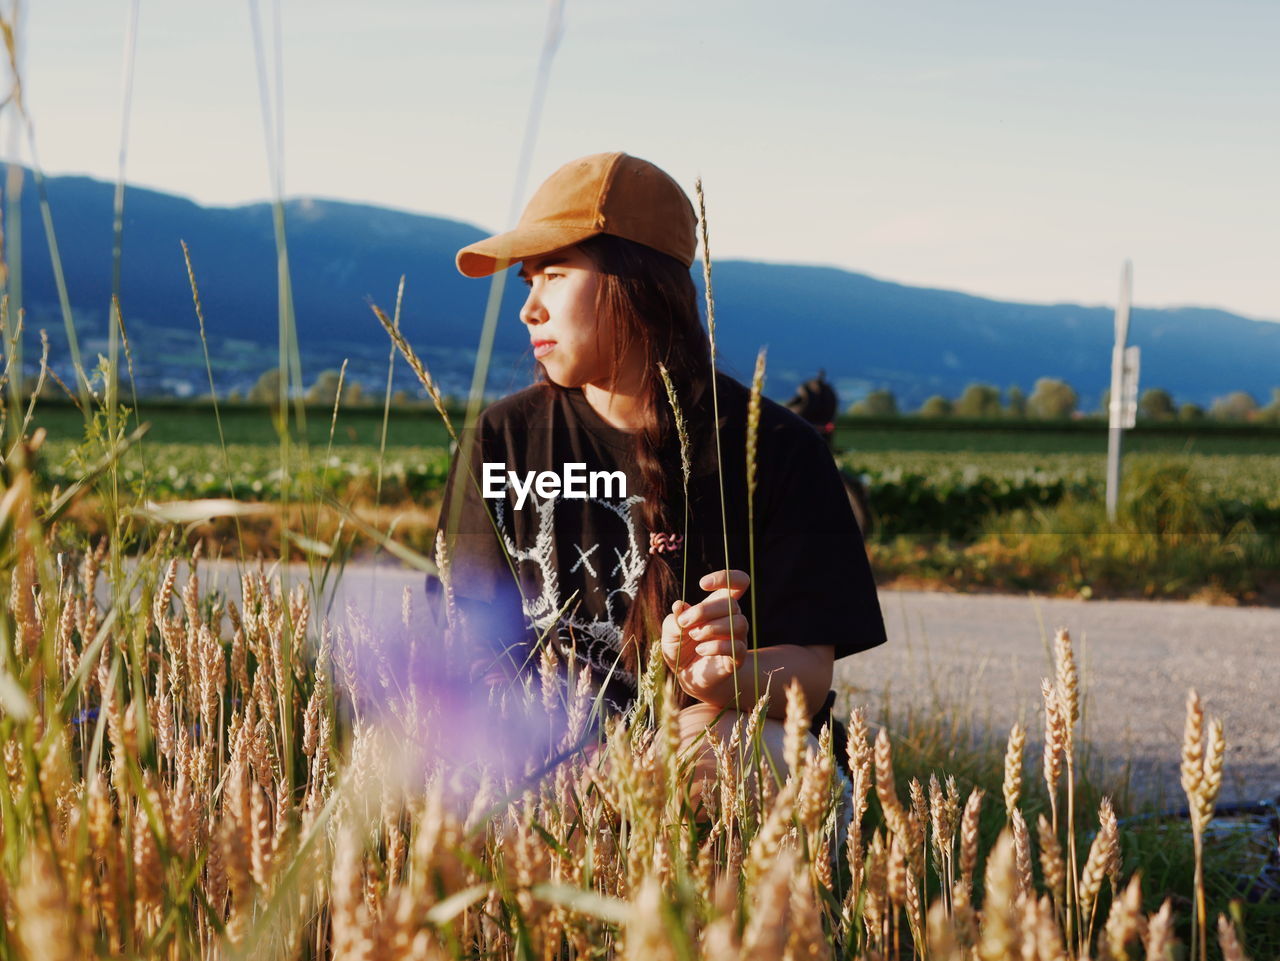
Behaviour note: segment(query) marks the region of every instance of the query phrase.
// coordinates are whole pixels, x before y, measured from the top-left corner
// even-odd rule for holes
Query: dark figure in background
[[[838,396],[835,390],[825,378],[825,371],[820,370],[817,376],[801,384],[795,395],[785,406],[814,427],[826,440],[830,448],[833,439],[835,418],[838,411]],[[853,512],[863,536],[864,540],[870,537],[874,528],[874,517],[866,487],[860,478],[841,467],[840,472]]]

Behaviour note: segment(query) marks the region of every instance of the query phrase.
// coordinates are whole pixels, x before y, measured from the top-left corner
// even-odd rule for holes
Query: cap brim
[[[455,262],[460,272],[467,277],[477,278],[490,275],[517,262],[573,245],[601,233],[600,228],[563,226],[524,226],[480,241],[460,249]]]

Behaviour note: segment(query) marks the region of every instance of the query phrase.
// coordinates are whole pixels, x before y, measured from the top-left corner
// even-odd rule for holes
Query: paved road
[[[1043,727],[1038,680],[1050,673],[1050,643],[1056,626],[1068,627],[1074,640],[1084,688],[1086,739],[1094,745],[1101,761],[1116,770],[1130,763],[1137,794],[1181,802],[1178,771],[1187,690],[1196,688],[1209,714],[1223,718],[1228,746],[1222,799],[1248,801],[1280,796],[1280,609],[1227,608],[1175,602],[1079,601],[1012,596],[883,591],[881,601],[890,640],[887,645],[840,662],[837,677],[852,689],[852,702],[868,704],[874,716],[937,704],[1004,733],[1018,719],[1035,735]]]
[[[889,709],[899,719],[909,707],[952,712],[976,727],[989,725],[1002,739],[1014,720],[1021,720],[1035,738],[1041,727],[1039,679],[1050,671],[1049,643],[1057,626],[1067,626],[1075,641],[1085,695],[1086,739],[1094,745],[1100,763],[1115,769],[1131,764],[1135,791],[1145,796],[1180,801],[1177,772],[1187,689],[1196,687],[1209,714],[1222,717],[1229,746],[1222,799],[1243,801],[1280,797],[1280,609],[1228,608],[1173,602],[1077,601],[1011,596],[882,591],[881,600],[890,640],[887,645],[839,662],[836,686],[847,694],[845,705],[866,704],[874,721],[882,720]],[[350,601],[365,610],[399,609],[404,586],[418,592],[421,576],[399,568],[351,567],[343,578],[335,611]],[[204,569],[201,580],[228,587],[236,582],[233,564]]]

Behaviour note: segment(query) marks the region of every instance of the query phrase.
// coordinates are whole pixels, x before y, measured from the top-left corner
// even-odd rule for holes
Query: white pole
[[[1128,330],[1132,279],[1132,266],[1130,260],[1126,260],[1123,267],[1119,299],[1115,313],[1115,340],[1112,357],[1111,382],[1109,406],[1109,432],[1106,497],[1106,508],[1109,521],[1114,522],[1116,517],[1121,468],[1122,439],[1124,427],[1123,413],[1124,393],[1124,356]]]

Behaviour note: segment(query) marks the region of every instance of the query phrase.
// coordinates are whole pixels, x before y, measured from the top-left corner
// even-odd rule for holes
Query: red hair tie
[[[684,539],[682,535],[662,533],[650,533],[649,538],[649,553],[674,553],[682,549]]]

